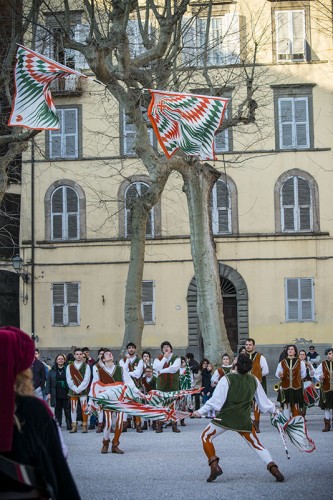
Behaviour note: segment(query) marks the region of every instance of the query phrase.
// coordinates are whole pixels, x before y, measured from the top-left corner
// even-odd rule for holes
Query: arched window
[[[237,196],[237,191],[235,183],[228,177],[224,176],[223,180],[219,178],[212,189],[211,202],[212,228],[213,234],[217,235],[222,234],[234,234],[238,232]]]
[[[282,225],[282,231],[288,232],[289,231],[312,231],[313,223],[312,225],[311,207],[312,203],[310,186],[306,180],[298,176],[294,176],[286,180],[283,185],[281,191],[281,203]]]
[[[318,189],[315,180],[308,174],[297,169],[288,171],[280,177],[276,185],[275,190],[276,195],[275,202],[277,212],[276,217],[276,230],[279,232],[293,233],[294,232],[308,232],[319,231],[319,214]]]
[[[54,191],[51,197],[51,240],[58,240],[79,239],[79,203],[78,196],[75,190],[68,186],[61,186]]]
[[[55,240],[59,241],[74,240],[84,239],[86,235],[86,230],[85,195],[82,189],[76,182],[69,180],[59,180],[52,184],[48,189],[45,195],[45,235],[47,240]]]
[[[132,183],[126,188],[125,193],[125,237],[131,237],[131,207],[132,201],[141,196],[145,194],[149,189],[149,184],[139,181],[137,181]],[[146,230],[146,238],[154,238],[154,208],[152,208],[149,213],[147,221]]]

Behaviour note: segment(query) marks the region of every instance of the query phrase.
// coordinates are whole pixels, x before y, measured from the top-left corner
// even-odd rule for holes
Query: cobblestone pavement
[[[228,432],[215,440],[216,451],[224,473],[213,483],[205,482],[210,472],[202,449],[200,436],[209,419],[188,419],[180,434],[173,433],[169,427],[163,433],[157,434],[151,430],[138,434],[132,429],[122,435],[120,447],[125,451],[124,455],[100,454],[102,436],[90,430],[88,434],[82,434],[80,426],[77,434],[70,434],[63,429],[64,438],[69,450],[69,464],[74,475],[83,499],[137,500],[142,498],[163,500],[173,498],[221,500],[238,500],[243,497],[257,499],[286,500],[289,496],[294,500],[306,498],[310,500],[327,500],[332,498],[333,484],[333,431],[322,434],[323,422],[323,413],[318,407],[309,409],[307,417],[308,433],[315,442],[317,449],[312,454],[301,453],[289,442],[288,447],[291,459],[287,459],[281,439],[277,431],[271,424],[268,416],[262,416],[260,440],[266,446],[285,477],[285,482],[279,483],[268,473],[264,464],[258,457],[235,432]]]

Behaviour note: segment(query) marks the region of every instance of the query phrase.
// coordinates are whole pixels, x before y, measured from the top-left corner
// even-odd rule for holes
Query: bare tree
[[[236,89],[238,105],[233,114],[225,121],[224,127],[235,127],[240,124],[251,125],[252,131],[257,132],[255,124],[257,104],[254,95],[259,85],[259,78],[255,71],[258,40],[246,37],[240,24],[229,23],[229,33],[217,33],[213,23],[214,0],[209,1],[193,10],[189,0],[159,1],[110,0],[58,1],[53,2],[43,1],[43,13],[48,10],[59,27],[55,34],[47,25],[44,31],[46,40],[55,35],[64,48],[78,51],[84,55],[92,71],[122,107],[136,130],[135,150],[147,171],[150,179],[150,189],[144,194],[135,198],[132,202],[131,254],[126,287],[124,345],[131,340],[141,347],[143,320],[141,310],[141,289],[144,260],[146,225],[149,212],[159,199],[171,172],[176,171],[181,174],[188,203],[191,234],[191,246],[198,292],[198,314],[206,354],[213,362],[217,362],[224,351],[231,351],[224,323],[219,271],[210,221],[210,192],[221,173],[209,164],[177,154],[169,160],[149,143],[149,125],[141,112],[145,104],[144,89],[153,88],[183,91],[189,88],[201,88],[205,93],[222,96],[229,87]],[[71,25],[71,8],[81,12],[88,29],[84,40],[75,39]],[[227,35],[242,40],[235,52],[219,55],[219,51]],[[40,14],[36,23],[41,26],[45,23]],[[196,25],[200,25],[200,36],[192,35],[198,31]]]

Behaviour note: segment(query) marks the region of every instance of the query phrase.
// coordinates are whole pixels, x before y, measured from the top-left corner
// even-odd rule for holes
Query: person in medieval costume
[[[301,411],[304,405],[303,385],[302,381],[306,376],[306,367],[304,361],[299,359],[297,349],[295,345],[287,345],[287,357],[279,363],[276,372],[276,377],[280,378],[280,384],[278,392],[278,400],[280,403],[284,414],[289,420],[292,412],[292,416],[296,416],[301,415]]]
[[[211,383],[212,387],[216,387],[219,381],[222,377],[228,373],[233,369],[233,365],[230,361],[230,356],[226,353],[224,353],[222,357],[222,366],[216,368],[216,369],[213,374],[211,379]]]
[[[124,357],[119,361],[119,365],[125,370],[132,379],[137,389],[142,390],[142,376],[144,364],[142,358],[139,357],[136,352],[136,346],[133,342],[129,342],[126,347],[126,353]],[[134,420],[136,432],[141,433],[143,432],[141,425],[141,418],[135,415]],[[127,416],[128,415],[124,414],[123,429],[125,433],[127,430]]]
[[[255,350],[255,340],[252,338],[248,338],[245,343],[245,349],[246,353],[253,362],[253,366],[251,372],[253,375],[257,377],[259,381],[262,385],[265,392],[267,393],[266,386],[266,376],[268,375],[269,371],[268,365],[265,357],[260,353]],[[254,400],[253,405],[253,409],[254,417],[253,422],[257,433],[260,433],[259,425],[260,423],[260,412],[258,406]]]
[[[68,432],[73,433],[77,433],[77,409],[79,399],[82,411],[82,433],[88,433],[87,422],[88,417],[85,411],[87,407],[87,399],[89,390],[89,386],[91,378],[91,370],[89,365],[83,361],[83,353],[80,347],[74,350],[74,362],[68,365],[66,369],[66,378],[69,389],[69,394],[71,406],[71,411],[72,429]]]
[[[181,358],[181,365],[179,375],[179,390],[188,390],[192,388],[194,384],[193,374],[187,361],[183,355]],[[191,395],[186,395],[181,398],[177,403],[177,409],[181,411],[186,412],[192,411],[193,408]],[[185,421],[185,417],[180,420],[180,426],[186,426]]]
[[[94,376],[89,396],[91,398],[95,397],[94,390],[94,385],[96,382],[100,382],[105,385],[113,384],[117,382],[124,383],[127,387],[131,388],[138,397],[144,397],[141,391],[138,390],[128,372],[119,365],[115,365],[113,355],[110,349],[105,349],[102,359],[103,364],[95,365]],[[112,443],[111,452],[115,454],[123,454],[124,452],[119,448],[120,438],[123,428],[123,412],[117,412],[117,415],[114,436]],[[110,441],[110,437],[112,422],[112,411],[104,409],[105,421],[105,426],[103,432],[103,439],[101,453],[104,454],[108,453]]]
[[[156,389],[163,392],[175,391],[179,391],[179,373],[181,362],[181,358],[174,354],[171,343],[165,340],[161,345],[162,354],[155,359],[153,365],[153,369],[157,376],[157,380]],[[157,420],[156,432],[160,434],[163,430],[162,422]],[[172,422],[172,428],[173,432],[179,433],[180,431],[177,426],[177,422]]]
[[[317,368],[314,375],[315,379],[319,380],[321,384],[320,398],[319,405],[322,410],[324,410],[324,428],[321,432],[326,432],[330,431],[331,427],[330,418],[330,413],[332,413],[332,425],[333,423],[333,349],[329,349],[327,352],[327,359],[322,362]]]
[[[219,382],[212,397],[198,410],[193,413],[194,417],[200,418],[213,409],[217,412],[217,415],[204,430],[201,436],[204,451],[207,457],[210,468],[210,474],[206,482],[212,482],[223,473],[213,443],[214,439],[228,430],[236,431],[259,456],[267,466],[267,470],[280,482],[285,479],[278,467],[273,461],[269,451],[260,443],[254,426],[251,420],[251,408],[254,397],[261,412],[276,414],[276,409],[274,403],[268,399],[259,381],[251,372],[253,364],[247,355],[241,354],[238,358],[236,365],[237,372],[226,374]]]
[[[150,366],[148,364],[144,370],[142,377],[142,390],[145,395],[146,395],[151,391],[156,390],[156,385],[157,379],[154,375],[153,372],[153,368]],[[145,419],[142,426],[143,430],[148,430],[148,423],[147,419]],[[156,421],[152,421],[152,429],[156,431]]]

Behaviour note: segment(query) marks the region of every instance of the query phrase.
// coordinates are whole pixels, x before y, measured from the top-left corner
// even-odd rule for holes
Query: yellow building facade
[[[256,65],[258,87],[254,95],[258,106],[255,123],[223,131],[216,147],[218,161],[210,163],[222,173],[212,194],[212,223],[220,272],[227,331],[234,351],[249,337],[253,337],[259,349],[274,361],[285,344],[296,342],[304,347],[312,343],[323,353],[325,347],[332,346],[333,300],[330,292],[333,278],[332,125],[333,97],[332,35],[320,28],[320,13],[316,1],[253,1],[249,10],[246,2],[216,2],[213,18],[217,43],[209,54],[216,71],[241,71],[244,61],[251,57],[250,48],[242,46],[242,35],[234,45],[239,53],[226,60],[217,33],[232,15],[234,24],[258,41]],[[20,303],[21,328],[38,336],[38,348],[50,352],[68,351],[72,346],[88,345],[92,351],[104,345],[119,349],[124,335],[124,300],[130,249],[130,216],[127,203],[134,191],[140,193],[149,187],[149,178],[142,164],[131,149],[134,131],[118,104],[101,86],[89,80],[64,82],[53,91],[61,123],[60,131],[42,133],[36,138],[34,148],[24,156],[21,201],[21,257],[31,277],[30,283],[21,282]],[[191,254],[187,205],[180,176],[172,173],[158,204],[154,207],[147,228],[146,253],[143,282],[143,310],[145,322],[142,345],[154,351],[167,338],[179,352],[191,351],[202,357],[202,342],[196,312],[196,287]],[[199,64],[187,90],[205,87]],[[227,96],[231,98],[229,112],[235,113],[243,91],[235,95],[231,84]],[[194,30],[205,20],[202,14],[195,23]]]

